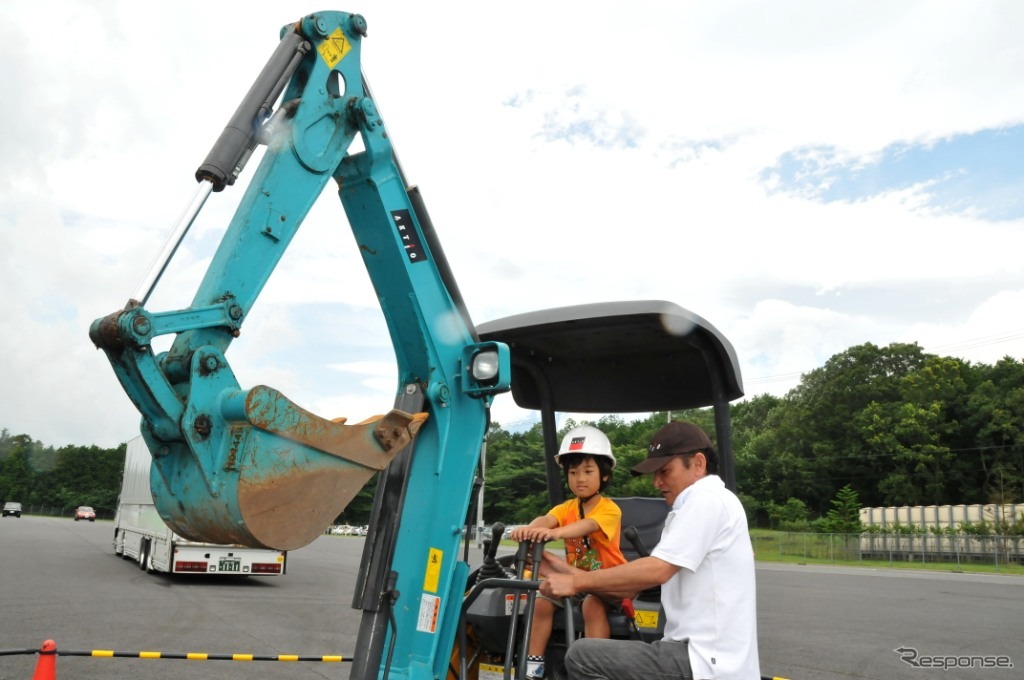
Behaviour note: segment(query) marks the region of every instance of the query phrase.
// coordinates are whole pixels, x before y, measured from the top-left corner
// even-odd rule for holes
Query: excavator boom
[[[361,71],[361,54],[367,24],[360,15],[321,11],[282,28],[280,43],[196,174],[201,186],[174,238],[180,239],[208,196],[234,184],[256,145],[266,144],[266,151],[188,309],[154,312],[144,306],[166,263],[162,261],[124,308],[94,322],[89,333],[141,414],[141,431],[153,457],[151,485],[157,509],[171,529],[190,539],[284,549],[299,548],[317,538],[370,479],[379,476],[375,529],[368,538],[356,606],[364,610],[360,659],[351,676],[376,677],[387,638],[392,650],[391,677],[437,677],[445,673],[467,569],[455,559],[461,528],[465,520],[493,395],[509,390],[510,361],[506,344],[478,340],[418,192],[408,185],[396,160],[389,135]],[[357,425],[315,416],[269,386],[240,387],[226,356],[263,287],[319,194],[333,179],[389,329],[399,373],[394,406],[383,415]],[[174,335],[169,351],[156,355],[151,342],[161,335]],[[177,248],[176,242],[163,249],[169,259]]]

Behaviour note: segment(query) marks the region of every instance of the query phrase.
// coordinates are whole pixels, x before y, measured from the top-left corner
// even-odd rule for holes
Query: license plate
[[[241,568],[241,563],[240,559],[234,558],[220,558],[218,566],[218,570],[221,572],[239,572]]]

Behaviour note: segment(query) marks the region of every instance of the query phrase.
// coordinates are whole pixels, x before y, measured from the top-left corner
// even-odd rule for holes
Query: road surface
[[[351,594],[364,539],[328,535],[289,555],[288,574],[279,578],[148,575],[112,554],[112,523],[26,516],[0,519],[0,650],[36,649],[48,638],[56,641],[58,649],[306,655],[353,655],[360,616],[351,607]],[[758,569],[759,631],[762,673],[798,680],[923,680],[933,678],[995,680],[1024,678],[1024,577],[788,565],[760,563]],[[216,677],[226,679],[348,678],[350,664],[115,659],[57,657],[57,677],[79,680],[118,678],[149,680]],[[30,680],[36,655],[0,656],[0,680]],[[953,664],[975,666],[942,671],[921,664]],[[977,668],[1007,658],[1014,668]],[[469,562],[478,566],[481,554],[474,549]]]

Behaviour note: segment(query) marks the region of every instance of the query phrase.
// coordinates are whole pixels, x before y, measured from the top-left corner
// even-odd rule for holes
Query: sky
[[[916,342],[929,352],[992,365],[1005,355],[1024,360],[1024,11],[1022,2],[879,1],[665,2],[361,2],[332,7],[280,0],[238,3],[6,0],[0,10],[0,75],[8,96],[0,114],[0,427],[51,445],[114,446],[138,434],[138,415],[88,334],[89,323],[122,307],[137,288],[196,189],[194,173],[277,43],[280,27],[317,10],[360,12],[368,22],[362,65],[407,177],[421,188],[472,319],[477,323],[544,308],[613,300],[669,300],[712,322],[737,350],[746,395],[785,394],[809,371],[854,345]],[[337,196],[326,190],[312,210],[227,354],[242,387],[269,384],[318,415],[359,420],[391,408],[397,381],[393,352],[373,291]],[[186,308],[257,163],[253,161],[237,185],[211,197],[146,306],[154,312]],[[492,417],[510,430],[529,419],[507,396],[496,399]]]

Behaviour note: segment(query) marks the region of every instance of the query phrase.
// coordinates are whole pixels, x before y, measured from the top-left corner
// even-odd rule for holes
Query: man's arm
[[[563,563],[559,565],[553,560],[547,560],[542,564],[541,573],[545,578],[540,587],[540,591],[545,595],[558,598],[572,596],[580,592],[584,592],[616,597],[632,597],[638,592],[647,588],[663,584],[681,568],[655,557],[645,557],[622,565],[593,571],[584,571]]]

